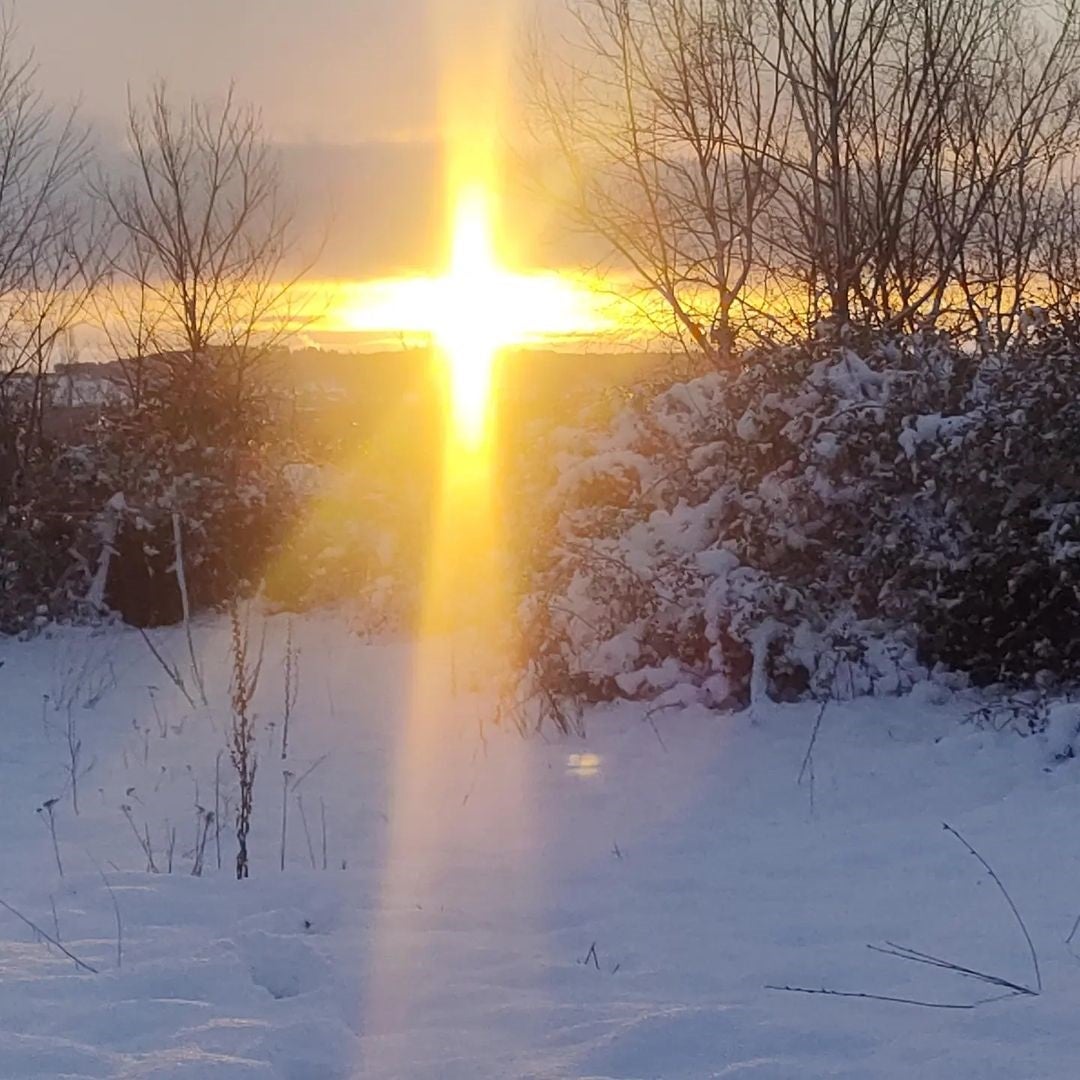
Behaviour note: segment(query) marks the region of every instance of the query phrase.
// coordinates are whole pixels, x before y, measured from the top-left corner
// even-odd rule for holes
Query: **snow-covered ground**
[[[229,822],[208,832],[203,876],[191,875],[199,811],[235,795],[227,753],[228,624],[199,626],[210,707],[191,709],[134,631],[62,632],[26,643],[0,642],[0,851],[0,898],[97,971],[90,974],[0,907],[0,1077],[304,1078],[665,1078],[1072,1078],[1080,1060],[1080,962],[1065,943],[1080,908],[1079,762],[1053,763],[1048,742],[962,725],[971,703],[923,685],[906,698],[831,705],[824,715],[810,770],[797,782],[817,708],[778,705],[751,719],[691,709],[649,717],[626,706],[591,715],[587,740],[523,739],[479,724],[486,711],[448,663],[444,688],[410,707],[411,657],[408,648],[364,646],[336,616],[297,620],[301,680],[286,763],[280,757],[284,616],[271,619],[258,702],[260,730],[251,880],[235,882]],[[889,940],[1027,986],[1036,980],[1027,944],[997,886],[942,823],[955,827],[994,867],[1023,916],[1038,954],[1043,991],[956,1010],[769,990],[767,984],[829,989],[966,1005],[999,993],[985,982],[868,950]],[[279,869],[284,768],[290,771],[285,872]],[[182,666],[183,636],[170,632],[154,639]],[[62,878],[44,804],[51,798]],[[79,814],[74,813],[70,775],[74,749]],[[160,873],[145,872],[147,841]]]

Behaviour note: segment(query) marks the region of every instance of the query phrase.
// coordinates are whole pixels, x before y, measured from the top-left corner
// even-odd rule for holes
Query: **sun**
[[[450,418],[458,440],[474,447],[483,443],[488,432],[493,374],[500,352],[510,347],[600,336],[610,332],[613,324],[600,288],[581,275],[509,269],[500,253],[496,230],[497,202],[490,185],[479,179],[456,187],[450,203],[446,266],[442,273],[380,280],[346,289],[325,322],[330,327],[371,334],[407,333],[429,335],[446,367]]]
[[[450,409],[455,432],[468,445],[482,444],[488,428],[493,370],[501,349],[557,335],[573,335],[595,324],[583,288],[552,273],[524,273],[508,270],[500,264],[495,238],[493,200],[484,185],[476,184],[459,191],[453,213],[449,268],[444,277],[432,281],[431,333],[449,371]]]
[[[481,187],[461,193],[453,221],[450,270],[438,284],[432,329],[434,340],[448,368],[452,427],[466,444],[481,443],[486,431],[494,365],[499,349],[523,337],[526,312],[521,309],[517,279],[499,268],[495,254],[490,203]]]

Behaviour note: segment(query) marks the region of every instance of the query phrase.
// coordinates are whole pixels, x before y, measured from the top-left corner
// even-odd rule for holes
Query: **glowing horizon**
[[[593,282],[581,275],[548,270],[508,268],[499,250],[496,196],[490,185],[480,180],[468,183],[453,195],[447,264],[442,274],[421,274],[314,286],[334,297],[311,329],[335,334],[357,334],[385,340],[414,336],[432,344],[443,356],[450,377],[452,414],[455,421],[473,429],[474,436],[482,425],[487,392],[498,354],[508,348],[602,341],[620,328],[608,309],[610,302]]]

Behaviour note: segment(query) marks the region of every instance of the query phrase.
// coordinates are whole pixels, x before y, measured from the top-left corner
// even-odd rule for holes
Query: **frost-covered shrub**
[[[107,548],[107,571],[99,576],[103,604],[138,626],[180,621],[182,615],[181,572],[192,611],[219,606],[256,588],[278,552],[297,515],[298,502],[283,473],[281,457],[256,429],[243,440],[212,430],[180,438],[161,423],[156,410],[129,410],[105,415],[90,444],[82,449],[94,469],[96,487],[102,497],[97,523],[102,549]]]
[[[92,561],[98,544],[93,522],[96,512],[93,475],[82,454],[45,442],[25,461],[16,479],[0,499],[0,633],[24,632],[51,619],[75,617],[82,612],[92,573]]]
[[[25,463],[0,506],[0,632],[18,632],[52,620],[97,619],[115,614],[132,624],[148,626],[178,622],[183,618],[183,586],[191,612],[217,607],[260,588],[268,602],[297,611],[347,599],[358,632],[379,633],[408,624],[415,604],[426,536],[415,498],[374,482],[367,464],[337,470],[304,462],[305,454],[289,441],[271,415],[248,415],[242,430],[233,416],[220,425],[204,414],[198,431],[178,430],[158,400],[142,407],[111,403],[67,445],[45,442]]]
[[[938,478],[932,501],[939,527],[925,554],[913,560],[911,574],[898,580],[919,595],[917,615],[930,655],[971,672],[979,681],[1026,679],[1040,670],[1070,680],[1080,673],[1080,637],[1074,632],[1080,616],[1080,349],[1073,325],[1044,327],[1035,340],[1006,357],[983,363],[967,400],[969,426],[959,439],[922,443],[909,456],[928,488]]]
[[[523,604],[522,658],[528,688],[581,701],[693,692],[707,703],[733,705],[765,692],[780,697],[898,691],[939,661],[984,680],[1022,680],[1043,669],[1073,677],[1080,651],[1069,625],[1076,626],[1080,497],[1075,476],[1080,425],[1080,352],[1070,327],[1046,328],[1006,356],[981,358],[937,335],[762,350],[744,356],[744,370],[732,375],[713,373],[666,389],[624,409],[603,427],[556,432],[552,470],[529,558],[533,574]]]

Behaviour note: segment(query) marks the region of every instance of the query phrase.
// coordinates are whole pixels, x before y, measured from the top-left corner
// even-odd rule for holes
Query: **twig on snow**
[[[123,804],[121,809],[147,859],[147,871],[154,873],[159,873],[153,855],[153,848],[148,825],[144,825],[144,833],[140,832],[134,820],[131,805]]]
[[[816,995],[874,1000],[931,1008],[955,1010],[971,1010],[977,1006],[973,1003],[950,1003],[934,1002],[917,999],[860,992],[834,990],[823,988],[818,989],[792,986],[767,984],[764,988],[768,990]]]
[[[1080,915],[1078,915],[1068,936],[1064,942],[1070,946],[1080,928]]]
[[[195,701],[188,690],[178,666],[170,663],[161,650],[159,650],[145,629],[139,626],[139,632],[144,642],[155,659],[168,676],[170,680],[185,699],[193,710],[197,709]]]
[[[297,793],[296,798],[306,841],[311,866],[313,870],[317,869],[315,854],[310,831],[306,817],[303,801],[302,794]]]
[[[984,868],[1003,896],[1014,916],[1022,932],[1030,954],[1035,978],[1035,991],[1028,989],[1028,993],[1042,993],[1042,982],[1040,968],[1036,950],[1026,925],[1015,903],[999,877],[983,856],[954,828],[947,823],[943,821],[943,829],[953,835]]]
[[[288,753],[288,745],[290,722],[298,696],[300,671],[299,666],[299,649],[294,645],[292,619],[288,619],[287,628],[286,646],[283,664],[283,721],[281,745],[281,759],[286,760]]]
[[[797,785],[801,785],[805,776],[809,773],[809,792],[810,810],[814,811],[815,791],[815,775],[813,754],[828,703],[827,697],[822,702],[815,721],[807,748],[801,765],[797,780]]]
[[[114,911],[117,932],[116,945],[116,963],[117,969],[122,968],[123,936],[122,919],[118,902],[115,892],[99,864],[90,856],[110,896]]]
[[[172,521],[175,557],[174,569],[181,598],[183,623],[193,680],[200,696],[201,702],[204,707],[208,704],[204,681],[194,645],[191,624],[191,610],[186,577],[181,519],[180,514],[174,511],[172,515]]]
[[[305,779],[309,776],[322,764],[327,760],[330,755],[328,751],[313,762],[291,785],[291,790],[295,793]]]
[[[0,898],[0,906],[14,915],[43,939],[60,950],[63,954],[73,961],[77,968],[97,975],[97,969],[80,959],[69,950],[55,938],[4,900]]]
[[[952,971],[964,976],[1012,991],[1016,994],[1036,996],[1038,991],[1006,979],[963,966],[947,960],[887,941],[885,947],[869,944],[867,948],[878,953],[917,963]]]
[[[648,709],[643,718],[650,726],[659,744],[664,752],[668,752],[668,749],[653,718],[655,713],[673,707],[670,705],[662,705]]]
[[[41,814],[43,810],[47,815],[48,819],[47,826],[50,832],[56,862],[60,878],[64,877],[63,867],[59,850],[56,832],[55,823],[54,807],[58,801],[58,797],[54,797],[44,802],[37,812]]]
[[[322,871],[326,871],[328,867],[327,846],[327,835],[326,812],[325,802],[323,798],[320,798],[321,838]]]
[[[959,832],[947,823],[943,823],[943,828],[956,837],[987,872],[1006,900],[1022,932],[1031,956],[1035,979],[1034,988],[889,941],[883,947],[871,944],[866,946],[873,951],[896,958],[952,972],[1003,989],[1005,993],[970,1003],[944,1003],[872,993],[775,985],[769,984],[766,989],[819,995],[868,999],[935,1008],[960,1009],[973,1009],[979,1005],[1016,996],[1038,996],[1043,989],[1036,950],[1023,919],[1003,883],[989,864]],[[1080,930],[1079,917],[1067,942]]]
[[[579,962],[585,966],[588,966],[591,961],[594,965],[598,972],[600,968],[595,940],[591,945],[589,950],[584,959]]]
[[[216,857],[217,868],[220,872],[222,867],[221,846],[220,834],[222,817],[220,795],[220,764],[223,751],[218,750],[215,761],[215,795],[214,818]]]
[[[286,768],[282,773],[283,778],[281,824],[279,869],[283,872],[285,870],[287,837],[287,819],[288,791],[289,783],[294,774]]]

